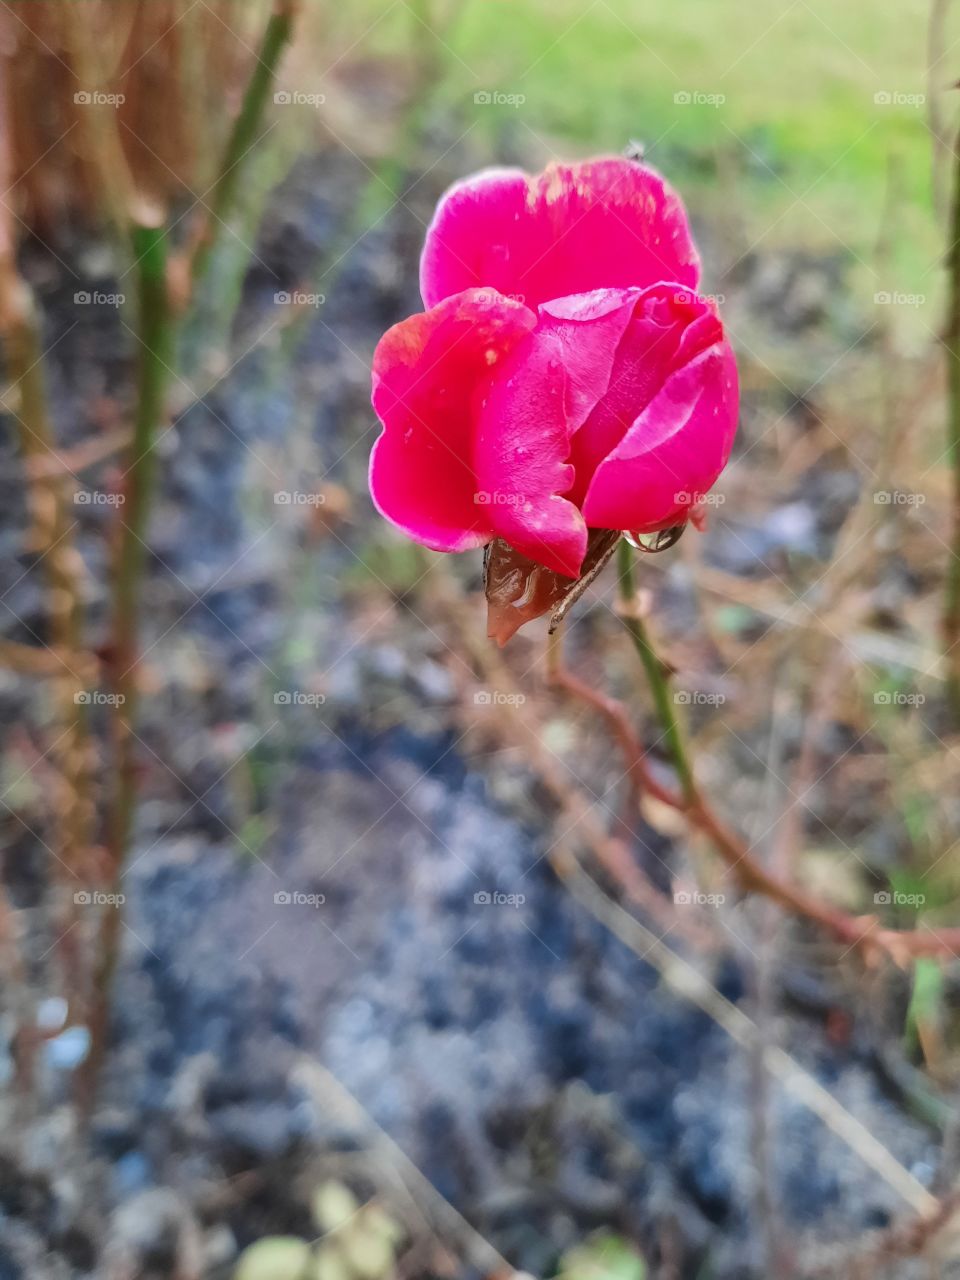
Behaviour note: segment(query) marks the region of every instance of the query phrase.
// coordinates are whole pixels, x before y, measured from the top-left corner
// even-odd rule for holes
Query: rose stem
[[[657,714],[686,805],[693,806],[699,800],[693,769],[675,709],[664,666],[653,649],[637,603],[634,573],[633,551],[626,539],[621,539],[618,549],[618,573],[623,622],[630,635],[644,668],[654,701]]]
[[[953,474],[953,530],[946,576],[943,630],[947,671],[947,693],[955,725],[960,724],[960,138],[954,145],[955,173],[948,256],[949,289],[948,318],[944,341],[948,366],[948,452]]]
[[[854,917],[823,902],[789,881],[775,876],[756,860],[747,844],[715,813],[697,785],[691,760],[675,715],[664,668],[651,643],[638,608],[632,561],[632,550],[624,540],[619,551],[619,577],[623,619],[640,656],[651,687],[656,709],[682,790],[680,794],[669,792],[658,784],[654,786],[643,761],[644,752],[618,703],[592,693],[586,698],[606,717],[625,746],[631,777],[663,801],[685,814],[693,826],[706,835],[745,890],[760,893],[799,915],[815,921],[848,946],[878,947],[897,959],[919,954],[955,954],[960,946],[960,929],[950,928],[925,931],[899,931],[880,928],[876,917]],[[557,652],[552,657],[554,680],[582,698],[584,685],[564,671]]]
[[[158,217],[135,224],[132,237],[138,275],[139,340],[137,404],[114,581],[112,634],[107,665],[116,702],[112,709],[115,761],[106,821],[106,838],[111,894],[119,894],[132,830],[136,799],[135,723],[138,703],[139,618],[147,545],[145,539],[154,484],[156,436],[164,418],[167,382],[170,366],[173,325],[167,282],[166,230]],[[119,905],[104,906],[96,946],[90,1017],[90,1050],[77,1082],[82,1116],[89,1119],[108,1037],[110,1002],[118,957],[121,917]]]

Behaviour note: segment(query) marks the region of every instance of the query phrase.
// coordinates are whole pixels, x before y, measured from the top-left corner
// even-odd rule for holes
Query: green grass
[[[925,95],[925,49],[928,0],[906,0],[887,6],[856,0],[756,0],[750,5],[697,0],[671,5],[645,0],[465,0],[444,32],[445,71],[436,99],[491,157],[540,150],[565,157],[601,150],[620,151],[631,137],[645,141],[651,159],[681,186],[692,208],[710,219],[720,210],[737,221],[747,246],[829,249],[848,254],[861,274],[864,297],[872,305],[874,291],[937,294],[939,237],[930,203],[930,144],[924,105],[902,101],[880,106],[874,95]],[[413,11],[401,2],[391,8],[364,0],[343,21],[342,41],[374,24],[363,40],[366,52],[395,52],[422,44],[423,29]],[[874,273],[891,156],[896,164],[892,262],[879,278]],[[484,89],[525,96],[520,105],[475,105],[473,94]],[[680,92],[724,96],[718,105],[674,102]]]

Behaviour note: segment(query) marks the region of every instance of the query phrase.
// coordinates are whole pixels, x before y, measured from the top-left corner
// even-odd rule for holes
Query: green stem
[[[114,581],[113,630],[108,664],[116,702],[113,708],[115,767],[106,821],[106,840],[110,871],[110,893],[120,894],[136,806],[135,724],[138,704],[139,623],[141,608],[141,590],[146,561],[146,533],[155,480],[155,445],[165,414],[166,390],[172,351],[173,321],[167,284],[166,232],[162,226],[139,225],[133,229],[133,249],[138,268],[139,335],[137,405],[117,559]],[[119,951],[121,912],[119,906],[106,906],[97,940],[89,1022],[92,1046],[77,1083],[82,1114],[89,1119],[107,1043],[110,1004]]]
[[[669,685],[666,669],[655,652],[637,606],[633,550],[623,538],[618,546],[618,570],[620,595],[623,606],[623,620],[643,665],[654,701],[656,712],[686,803],[692,806],[698,804],[699,798],[693,770]]]
[[[254,67],[245,91],[240,111],[234,122],[211,194],[208,202],[209,216],[192,262],[191,277],[194,290],[203,279],[219,229],[232,210],[238,185],[243,172],[243,160],[254,145],[268,95],[281,55],[291,39],[298,0],[278,0],[264,30]]]
[[[949,283],[949,312],[944,342],[948,364],[948,447],[953,476],[953,534],[946,574],[943,628],[947,671],[947,692],[955,723],[960,723],[960,139],[954,148],[955,174],[948,261]]]

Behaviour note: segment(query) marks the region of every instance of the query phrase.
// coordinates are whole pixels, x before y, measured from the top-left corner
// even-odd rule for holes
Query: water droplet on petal
[[[675,545],[679,540],[686,528],[686,523],[650,533],[636,533],[626,532],[624,536],[629,545],[638,551],[649,554],[664,551]]]

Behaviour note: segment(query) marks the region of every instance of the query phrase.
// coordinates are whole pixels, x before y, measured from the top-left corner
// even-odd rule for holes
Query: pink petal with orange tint
[[[588,527],[577,507],[564,496],[574,484],[575,472],[569,461],[572,435],[582,425],[608,387],[615,353],[633,312],[636,290],[601,290],[555,301],[541,307],[537,329],[516,346],[497,371],[481,404],[474,456],[478,486],[489,506],[489,517],[496,534],[524,555],[558,573],[577,578],[587,546]]]
[[[427,234],[420,267],[421,290],[426,306],[470,287],[490,286],[533,307],[559,297],[604,288],[644,286],[668,279],[695,290],[699,277],[699,262],[681,200],[660,175],[643,163],[609,155],[572,165],[553,164],[534,178],[517,169],[488,169],[452,186],[441,199]]]
[[[379,342],[373,361],[373,405],[384,426],[370,458],[370,487],[375,505],[384,516],[417,541],[434,550],[460,551],[484,545],[493,535],[489,508],[480,501],[473,466],[474,411],[499,363],[536,324],[535,313],[486,289],[452,297],[432,310],[412,316],[390,329]]]

